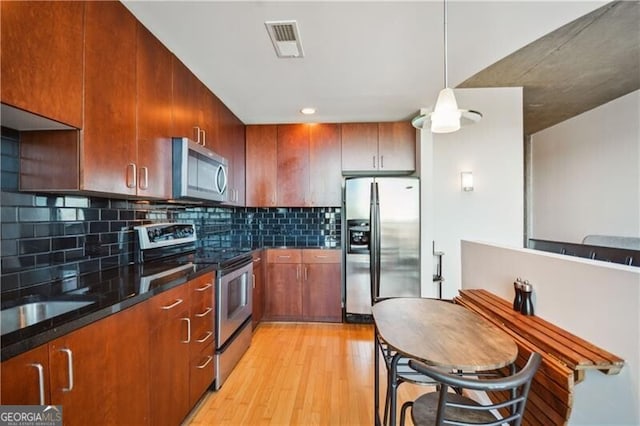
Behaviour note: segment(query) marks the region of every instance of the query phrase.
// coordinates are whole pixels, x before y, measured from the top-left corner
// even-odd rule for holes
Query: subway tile
[[[20,284],[19,273],[7,274],[3,273],[2,278],[0,281],[0,288],[2,292],[2,300],[7,300],[6,293],[19,288]]]
[[[54,251],[60,250],[73,249],[78,248],[78,239],[75,237],[60,237],[56,238],[51,238],[51,250]]]
[[[114,221],[109,223],[109,231],[114,232],[118,232],[128,228],[126,222],[122,221]]]
[[[55,208],[54,211],[54,220],[61,221],[74,221],[78,220],[77,213],[77,209],[73,208]]]
[[[112,200],[114,199],[110,200],[110,207],[114,209],[128,209],[130,208],[129,203],[125,200]]]
[[[89,207],[89,199],[85,197],[68,196],[64,196],[64,206],[67,207]]]
[[[89,198],[89,207],[103,209],[105,209],[109,207],[109,201],[108,199],[100,198]]]
[[[134,213],[133,211],[125,210],[120,210],[119,213],[119,219],[122,220],[131,220],[135,219],[134,217]]]
[[[44,207],[64,207],[64,198],[62,197],[56,196],[40,195],[35,196],[34,204],[35,206]]]
[[[35,207],[20,207],[18,213],[18,217],[21,222],[43,222],[51,220],[51,211],[49,208]]]
[[[12,192],[3,191],[0,195],[0,202],[2,206],[19,206],[17,207],[27,206],[31,207],[34,203],[34,196],[26,193]]]
[[[27,287],[35,286],[35,285],[48,282],[52,280],[52,268],[43,268],[26,271],[20,273],[20,285],[22,288]]]
[[[80,248],[80,249],[69,250],[64,252],[65,260],[67,262],[72,262],[81,260],[86,258],[84,253],[84,249]]]
[[[87,227],[85,223],[83,222],[77,222],[75,223],[66,223],[62,225],[64,229],[64,235],[78,235],[85,234],[87,231]]]
[[[0,208],[0,217],[2,221],[2,223],[12,222],[16,222],[18,218],[18,209],[15,207],[10,207],[3,204]]]
[[[90,222],[89,225],[89,232],[93,234],[98,233],[109,232],[109,222],[98,221],[96,222]]]
[[[64,235],[65,227],[64,229],[64,224],[52,222],[53,223],[34,224],[34,237],[59,236]]]
[[[48,238],[43,238],[41,239],[34,239],[18,240],[19,252],[21,254],[31,254],[38,253],[47,252],[51,250],[51,240]]]
[[[100,264],[99,260],[87,260],[89,261],[80,262],[78,263],[79,269],[79,273],[81,274],[85,274],[99,271],[100,269]]]
[[[109,209],[101,209],[100,212],[100,219],[104,221],[107,220],[117,220],[118,218],[118,212],[117,210]]]
[[[100,209],[90,208],[81,208],[77,209],[78,220],[90,221],[99,220],[100,220]]]

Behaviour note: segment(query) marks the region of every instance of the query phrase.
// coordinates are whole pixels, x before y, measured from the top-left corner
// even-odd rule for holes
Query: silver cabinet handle
[[[67,348],[63,348],[58,351],[63,352],[67,354],[68,376],[68,387],[66,388],[62,388],[63,393],[64,392],[69,392],[73,390],[74,384],[73,360],[73,355],[71,350]]]
[[[163,305],[161,309],[165,310],[169,310],[177,306],[183,302],[183,299],[177,299],[173,304],[165,306],[164,307]]]
[[[254,290],[256,286],[255,283],[255,274],[252,274],[252,287]]]
[[[316,255],[313,257],[321,259],[326,258],[328,258],[328,255]]]
[[[376,167],[376,157],[374,156],[372,156],[372,165],[375,170]]]
[[[202,134],[202,139],[201,141],[203,146],[206,146],[206,131],[204,129],[200,129],[200,131]]]
[[[212,283],[206,283],[204,286],[199,288],[195,289],[195,291],[201,292],[206,290],[212,287]]]
[[[201,343],[203,343],[210,338],[213,334],[213,332],[212,331],[208,331],[206,335],[201,339],[197,339],[196,342]]]
[[[307,281],[308,279],[308,271],[306,266],[304,266],[304,280]]]
[[[296,277],[299,281],[300,277],[300,268],[299,264],[296,268]]]
[[[187,323],[187,340],[185,341],[181,341],[181,343],[190,343],[191,339],[191,322],[189,318],[181,318],[182,321],[186,321]]]
[[[126,180],[126,186],[129,188],[136,188],[137,184],[137,173],[136,164],[134,163],[130,163],[127,165]]]
[[[144,190],[148,189],[149,185],[148,184],[149,182],[148,167],[141,167],[140,170],[143,176],[138,178],[139,184],[140,184],[139,188],[143,190]]]
[[[44,388],[44,374],[43,365],[39,363],[28,364],[38,370],[39,392],[39,401],[40,405],[44,405],[45,403]]]
[[[197,368],[199,369],[203,369],[212,361],[213,357],[211,356],[207,356],[207,359],[205,363],[196,367]]]
[[[200,144],[201,143],[200,138],[200,127],[196,126],[193,127],[194,131],[195,129],[195,134],[196,140],[194,141],[198,144]]]
[[[257,259],[256,257],[253,261],[254,263],[262,261],[261,260],[261,259],[259,256]]]
[[[380,164],[380,168],[383,169],[384,167],[384,157],[385,156],[381,155]]]
[[[201,318],[207,315],[212,311],[212,307],[207,307],[205,311],[201,313],[197,314],[195,314],[196,317]]]

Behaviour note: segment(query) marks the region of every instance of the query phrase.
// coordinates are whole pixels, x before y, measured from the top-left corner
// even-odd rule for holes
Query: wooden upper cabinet
[[[348,172],[357,171],[378,171],[378,127],[377,123],[345,123],[341,125],[342,149],[342,171]]]
[[[222,102],[218,101],[218,147],[214,150],[229,160],[229,165],[228,204],[242,206],[245,204],[245,162],[246,158],[245,149],[245,126]]]
[[[0,27],[1,35],[0,72],[1,102],[52,119],[80,129],[83,122],[82,107],[83,85],[83,51],[84,29],[83,24],[84,2],[43,2],[1,1],[0,6]]]
[[[381,174],[398,173],[407,174],[415,171],[416,133],[410,122],[385,122],[381,123],[342,123],[342,171],[347,174],[354,173],[377,173]]]
[[[202,83],[198,80],[198,100],[200,107],[198,118],[199,118],[197,126],[200,128],[200,142],[207,147],[215,152],[220,153],[216,148],[220,148],[220,143],[218,140],[218,116],[220,105],[221,104],[217,97]]]
[[[246,205],[249,207],[271,207],[276,206],[277,157],[277,125],[250,125],[246,127]]]
[[[277,132],[277,205],[285,207],[296,207],[305,206],[307,203],[309,184],[309,129],[310,125],[304,124],[292,124],[288,125],[278,125]]]
[[[341,160],[340,126],[336,124],[317,124],[309,126],[310,133],[309,138],[309,196],[307,205],[328,207],[335,206],[340,206],[342,197],[341,190],[342,181]]]
[[[173,101],[172,106],[172,136],[179,137],[187,137],[195,141],[199,137],[197,129],[200,112],[200,105],[196,101],[200,83],[197,79],[183,63],[176,57],[172,55],[172,97]]]
[[[416,147],[416,129],[412,126],[411,122],[381,122],[378,128],[378,150],[380,158],[379,170],[384,171],[415,171]]]
[[[164,199],[171,198],[172,188],[171,174],[172,160],[171,137],[171,108],[172,98],[171,83],[172,77],[171,73],[172,55],[142,24],[138,23],[137,58],[137,139],[138,195]]]
[[[137,186],[136,147],[136,49],[137,21],[129,11],[119,2],[85,2],[85,82],[83,143],[80,151],[81,179],[81,189],[92,191],[129,195],[135,195]]]

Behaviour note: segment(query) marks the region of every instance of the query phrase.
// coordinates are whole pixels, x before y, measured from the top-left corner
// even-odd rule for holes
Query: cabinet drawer
[[[172,318],[175,318],[179,316],[188,317],[189,309],[189,302],[188,285],[181,285],[172,289],[157,295],[150,299],[151,311],[152,318],[156,319],[154,326],[159,322]]]
[[[267,263],[301,263],[302,255],[300,249],[268,249],[267,252]]]
[[[191,294],[191,304],[193,312],[203,312],[206,308],[214,306],[214,298],[215,274],[211,273],[199,277],[189,282]]]
[[[210,342],[210,344],[203,348],[202,351],[193,353],[190,362],[190,381],[190,406],[194,406],[195,404],[206,391],[213,382],[215,374],[215,362],[214,357],[213,342]]]
[[[302,263],[341,263],[341,250],[313,249],[303,249],[302,252]]]

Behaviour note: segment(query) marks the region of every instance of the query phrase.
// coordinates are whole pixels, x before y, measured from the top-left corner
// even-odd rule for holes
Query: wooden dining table
[[[413,359],[448,370],[470,372],[489,371],[511,365],[516,359],[518,352],[516,344],[510,336],[478,315],[463,307],[447,301],[423,298],[390,298],[377,303],[371,308],[375,326],[374,345],[375,349],[374,418],[377,425],[382,424],[379,413],[380,357],[383,348],[395,354],[393,362],[388,363],[387,385],[391,391],[387,393],[389,409],[388,424],[394,426],[396,421],[397,375],[396,367],[398,358],[403,357]]]

